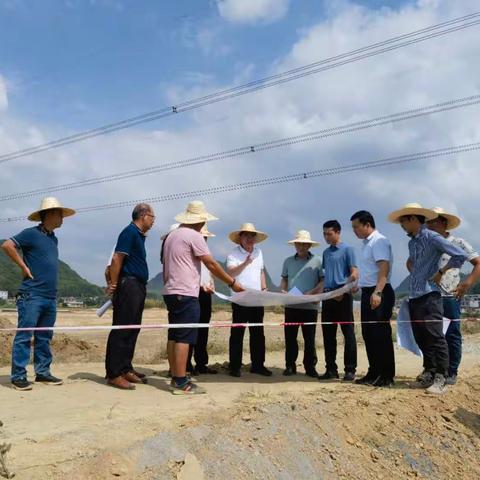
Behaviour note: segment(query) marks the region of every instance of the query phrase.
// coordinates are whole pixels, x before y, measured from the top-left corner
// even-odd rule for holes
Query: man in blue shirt
[[[424,364],[425,370],[420,379],[420,386],[427,389],[427,393],[442,394],[446,391],[446,376],[448,371],[449,359],[448,347],[443,332],[443,305],[439,285],[445,272],[451,268],[460,268],[467,259],[466,253],[435,232],[428,229],[425,223],[434,219],[439,215],[431,210],[425,209],[417,203],[413,203],[389,214],[389,220],[393,223],[399,223],[410,238],[407,266],[410,272],[409,307],[413,333],[416,341],[424,357]],[[446,265],[439,269],[439,260],[443,254],[447,254],[451,257]]]
[[[74,210],[62,207],[58,200],[52,197],[42,199],[40,209],[29,215],[28,220],[42,222],[35,227],[26,229],[2,243],[2,250],[21,268],[23,279],[17,298],[18,322],[18,328],[53,327],[56,319],[56,304],[58,277],[58,240],[53,231],[62,226],[63,218],[75,214]],[[18,390],[32,390],[32,384],[28,381],[26,368],[29,362],[32,331],[19,331],[15,336],[12,349],[12,366],[11,379],[13,387]],[[62,385],[62,380],[51,375],[50,370],[52,355],[50,344],[53,334],[52,330],[34,332],[34,354],[35,382],[51,385]],[[21,257],[18,250],[22,252]]]
[[[154,212],[150,205],[143,203],[136,205],[132,213],[132,221],[119,235],[109,270],[109,278],[108,291],[112,295],[113,311],[113,325],[141,325],[146,293],[146,285],[148,281],[149,275],[146,259],[145,240],[147,232],[152,228],[155,218]],[[135,389],[135,383],[146,383],[145,376],[134,370],[132,363],[139,329],[116,329],[111,331],[108,338],[106,354],[106,377],[109,385],[122,389]]]
[[[336,362],[337,344],[336,336],[337,332],[337,322],[352,322],[340,324],[344,339],[344,362],[345,368],[344,381],[354,381],[357,364],[357,350],[354,326],[353,307],[353,298],[350,292],[339,297],[328,300],[322,302],[322,312],[321,317],[323,334],[326,365],[326,372],[318,378],[324,380],[339,378],[338,369]],[[341,226],[337,220],[329,220],[323,226],[323,232],[325,240],[330,246],[323,252],[324,283],[323,288],[324,292],[332,291],[358,279],[358,272],[354,249],[341,241]]]
[[[281,289],[285,292],[295,288],[304,294],[308,294],[318,286],[322,278],[322,266],[320,257],[311,253],[309,249],[320,245],[312,240],[308,231],[299,229],[294,240],[287,242],[295,247],[296,254],[287,258],[284,262],[282,270]],[[316,370],[317,358],[315,342],[316,325],[318,314],[318,303],[309,303],[285,308],[285,323],[314,323],[309,325],[302,325],[302,332],[304,340],[304,354],[303,363],[306,375],[318,379],[318,374]],[[286,367],[282,375],[288,376],[296,374],[296,363],[298,355],[298,345],[297,340],[299,325],[291,325],[284,327],[286,349],[285,354]]]

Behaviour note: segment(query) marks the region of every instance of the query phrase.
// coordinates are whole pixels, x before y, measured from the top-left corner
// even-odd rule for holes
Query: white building
[[[0,300],[8,300],[8,291],[0,291]]]

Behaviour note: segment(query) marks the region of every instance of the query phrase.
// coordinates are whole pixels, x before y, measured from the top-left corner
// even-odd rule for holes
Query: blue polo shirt
[[[148,282],[149,274],[146,259],[145,240],[146,236],[140,231],[136,225],[132,222],[120,233],[115,248],[115,252],[125,254],[126,256],[122,265],[121,275],[134,276],[140,281],[145,284]]]
[[[323,252],[323,258],[322,263],[325,274],[324,289],[336,289],[346,284],[348,278],[351,274],[351,268],[357,266],[355,255],[355,250],[351,247],[343,243],[341,243],[335,246],[331,245]]]
[[[10,238],[21,251],[23,255],[23,260],[33,275],[34,279],[24,279],[21,284],[19,292],[23,294],[28,293],[32,295],[39,296],[55,300],[57,293],[59,261],[58,250],[58,240],[53,232],[48,233],[39,225],[25,230]]]

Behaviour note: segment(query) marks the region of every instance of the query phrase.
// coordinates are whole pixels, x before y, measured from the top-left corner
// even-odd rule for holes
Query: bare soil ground
[[[9,366],[11,335],[0,336],[0,384],[0,442],[13,445],[6,455],[7,467],[20,479],[226,479],[264,478],[269,479],[339,478],[358,479],[396,478],[457,479],[480,479],[480,371],[480,334],[465,335],[465,354],[459,383],[442,397],[432,397],[410,385],[421,368],[420,359],[402,350],[396,350],[398,375],[395,388],[378,389],[339,382],[323,383],[304,376],[300,364],[297,376],[283,378],[283,333],[280,328],[267,329],[267,365],[273,368],[274,377],[264,378],[245,372],[240,379],[229,378],[221,367],[226,358],[228,329],[211,330],[210,352],[222,373],[198,376],[197,381],[208,389],[207,395],[191,397],[172,396],[169,391],[164,351],[166,332],[145,331],[140,335],[136,358],[137,367],[148,375],[149,383],[131,391],[119,391],[105,385],[103,363],[106,332],[56,334],[54,343],[55,361],[53,373],[65,379],[65,385],[58,387],[36,385],[28,393],[10,389]],[[97,319],[91,310],[59,315],[58,325],[109,324],[110,318]],[[145,323],[165,322],[165,311],[147,310]],[[0,315],[0,326],[16,324],[14,312]],[[364,347],[359,344],[359,374],[366,370]],[[229,321],[229,312],[215,312],[214,321]],[[322,363],[321,333],[317,332],[319,367]],[[265,321],[280,321],[282,316],[270,313]],[[249,362],[247,350],[243,361]]]

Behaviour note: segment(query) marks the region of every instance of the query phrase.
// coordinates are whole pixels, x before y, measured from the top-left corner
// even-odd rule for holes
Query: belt
[[[133,275],[121,275],[120,277],[120,281],[125,278],[128,279],[132,279],[140,283],[145,286],[148,282],[146,282]]]

